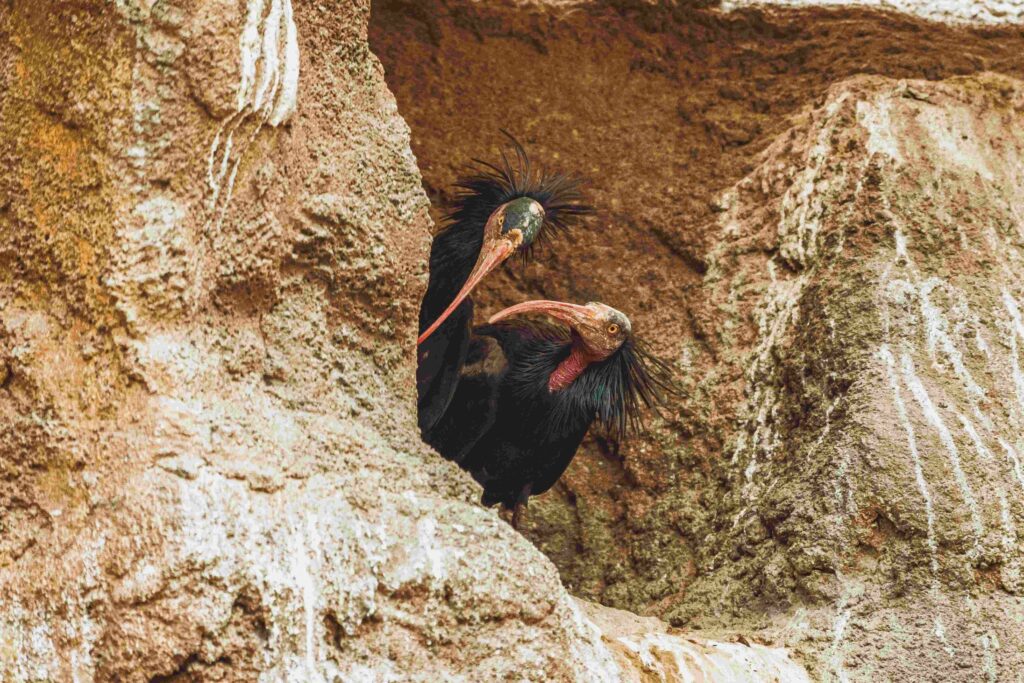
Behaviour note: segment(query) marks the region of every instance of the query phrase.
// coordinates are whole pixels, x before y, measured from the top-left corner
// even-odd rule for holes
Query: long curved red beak
[[[589,307],[580,305],[548,300],[535,300],[514,305],[496,313],[489,318],[489,323],[494,323],[511,316],[530,313],[541,313],[563,321],[574,328],[593,322],[597,319],[597,313]]]
[[[504,235],[500,235],[500,226],[505,213],[498,209],[489,219],[485,231],[484,241],[477,262],[466,281],[452,302],[438,318],[418,337],[417,345],[422,344],[450,316],[486,275],[506,260],[522,244],[523,236],[520,230],[511,230]]]

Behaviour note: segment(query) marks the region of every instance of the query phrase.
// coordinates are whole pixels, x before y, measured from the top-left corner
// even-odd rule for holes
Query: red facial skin
[[[617,351],[630,333],[631,327],[627,317],[615,309],[600,303],[592,302],[584,306],[554,301],[539,300],[526,302],[507,308],[492,316],[489,321],[493,323],[514,315],[529,313],[542,313],[566,323],[575,332],[573,346],[568,357],[559,365],[551,375],[548,382],[549,391],[556,392],[570,385],[586,368],[590,363],[602,361]]]

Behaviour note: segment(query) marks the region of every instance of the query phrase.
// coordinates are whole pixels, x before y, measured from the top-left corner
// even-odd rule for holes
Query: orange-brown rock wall
[[[416,6],[384,0],[375,3],[370,36],[406,120],[428,192],[439,207],[465,161],[500,146],[499,128],[511,130],[543,163],[585,175],[600,214],[589,234],[486,283],[480,306],[484,312],[530,297],[604,301],[632,315],[634,325],[674,367],[689,396],[643,437],[618,445],[594,434],[559,486],[532,505],[526,535],[553,559],[570,591],[596,600],[695,627],[758,626],[803,644],[821,678],[875,680],[935,670],[944,676],[1016,675],[1021,550],[1016,533],[1024,506],[1017,466],[1020,450],[1014,306],[1020,307],[1019,121],[1023,34],[1018,26],[964,26],[857,8],[747,8],[728,13],[687,3],[436,3]]]
[[[643,622],[627,636],[597,628],[600,607],[580,605],[565,591],[551,562],[495,515],[477,506],[471,479],[421,444],[415,425],[413,340],[429,242],[428,204],[405,125],[367,41],[369,3],[203,2],[6,2],[0,10],[0,681],[39,681],[638,680],[656,651],[683,654],[657,663],[664,675],[685,675],[707,659],[750,680],[806,680],[804,669],[781,648],[684,639],[661,623]]]

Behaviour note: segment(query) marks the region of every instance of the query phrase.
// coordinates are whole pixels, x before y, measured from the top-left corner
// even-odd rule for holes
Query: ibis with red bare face
[[[552,301],[531,301],[510,307],[492,316],[488,325],[477,327],[454,396],[432,435],[431,445],[470,472],[483,487],[482,504],[499,504],[514,510],[513,525],[517,526],[528,498],[548,491],[565,472],[590,426],[597,420],[618,439],[641,426],[643,409],[655,407],[676,391],[668,365],[645,351],[625,314],[600,302],[581,305]],[[561,325],[510,318],[535,312],[557,320]]]
[[[522,146],[510,136],[514,162],[505,151],[496,165],[477,160],[473,175],[459,181],[447,225],[433,240],[429,263],[430,271],[427,290],[421,305],[417,376],[419,423],[424,439],[430,441],[431,433],[446,410],[457,386],[472,334],[473,309],[472,292],[485,277],[515,254],[527,259],[536,245],[569,228],[576,219],[589,213],[591,208],[583,203],[577,180],[566,175],[545,173],[533,168]]]

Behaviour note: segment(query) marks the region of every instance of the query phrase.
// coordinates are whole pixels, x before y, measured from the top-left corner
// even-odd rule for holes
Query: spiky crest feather
[[[507,149],[500,152],[500,162],[496,164],[473,158],[474,167],[455,184],[456,191],[445,219],[448,223],[446,230],[457,232],[473,230],[481,231],[493,211],[503,204],[521,197],[529,197],[541,204],[545,212],[543,226],[532,244],[523,246],[519,253],[524,260],[529,258],[534,248],[568,231],[573,220],[593,213],[593,208],[585,203],[579,180],[569,175],[539,172],[535,169],[521,144],[509,132],[502,130],[503,134],[509,139],[515,159],[510,161]]]
[[[588,409],[613,439],[622,440],[629,432],[637,433],[644,429],[644,413],[648,410],[656,411],[667,403],[668,398],[680,395],[681,390],[673,380],[670,367],[663,361],[650,353],[642,342],[631,335],[617,351],[605,360],[592,363],[565,389],[567,401],[557,401],[545,424],[534,426],[540,431],[560,432],[579,415],[581,409]],[[514,354],[513,368],[509,372],[515,383],[509,389],[523,400],[534,396],[538,386],[546,386],[551,372],[570,353],[574,335],[565,327],[545,322],[521,320],[497,323],[479,331],[505,337],[517,334],[520,347]]]

